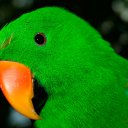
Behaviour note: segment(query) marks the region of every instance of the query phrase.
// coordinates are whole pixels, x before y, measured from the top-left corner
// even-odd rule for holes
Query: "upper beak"
[[[0,61],[0,87],[4,95],[8,101],[12,106],[13,107],[19,112],[29,118],[35,120],[40,119],[40,116],[35,112],[34,107],[32,101],[32,99],[34,95],[33,86],[32,75],[30,69],[24,65],[16,62],[6,61]]]

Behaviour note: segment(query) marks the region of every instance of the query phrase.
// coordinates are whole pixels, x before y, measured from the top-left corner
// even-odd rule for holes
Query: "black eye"
[[[35,42],[39,45],[44,45],[46,42],[46,38],[44,34],[42,33],[37,33],[35,37]]]

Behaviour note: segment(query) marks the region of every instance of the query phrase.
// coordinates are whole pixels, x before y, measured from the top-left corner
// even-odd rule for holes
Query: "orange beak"
[[[40,119],[39,115],[35,112],[34,107],[32,103],[32,99],[34,95],[33,86],[32,75],[30,70],[29,69],[29,68],[22,64],[16,62],[4,61],[0,61],[0,87],[4,95],[8,101],[12,106],[15,109],[20,113],[29,118],[35,120]]]

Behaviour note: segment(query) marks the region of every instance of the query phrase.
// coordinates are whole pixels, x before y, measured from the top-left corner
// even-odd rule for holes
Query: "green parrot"
[[[35,128],[128,128],[128,61],[118,55],[115,52],[108,42],[104,40],[98,32],[85,21],[79,17],[63,8],[57,7],[44,7],[23,15],[19,18],[6,25],[0,32],[0,87],[4,95],[8,101],[17,111],[31,119],[35,120],[34,125]],[[35,100],[41,99],[42,104],[39,112],[38,113],[32,100],[35,98],[35,79],[37,82],[39,87],[36,91],[37,96],[42,89],[44,96],[40,95]],[[38,101],[35,106],[39,106]]]

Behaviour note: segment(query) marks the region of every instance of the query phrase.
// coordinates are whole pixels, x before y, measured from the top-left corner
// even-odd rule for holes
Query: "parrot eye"
[[[46,42],[46,38],[44,34],[42,33],[37,33],[35,37],[35,42],[39,45],[44,45]]]

